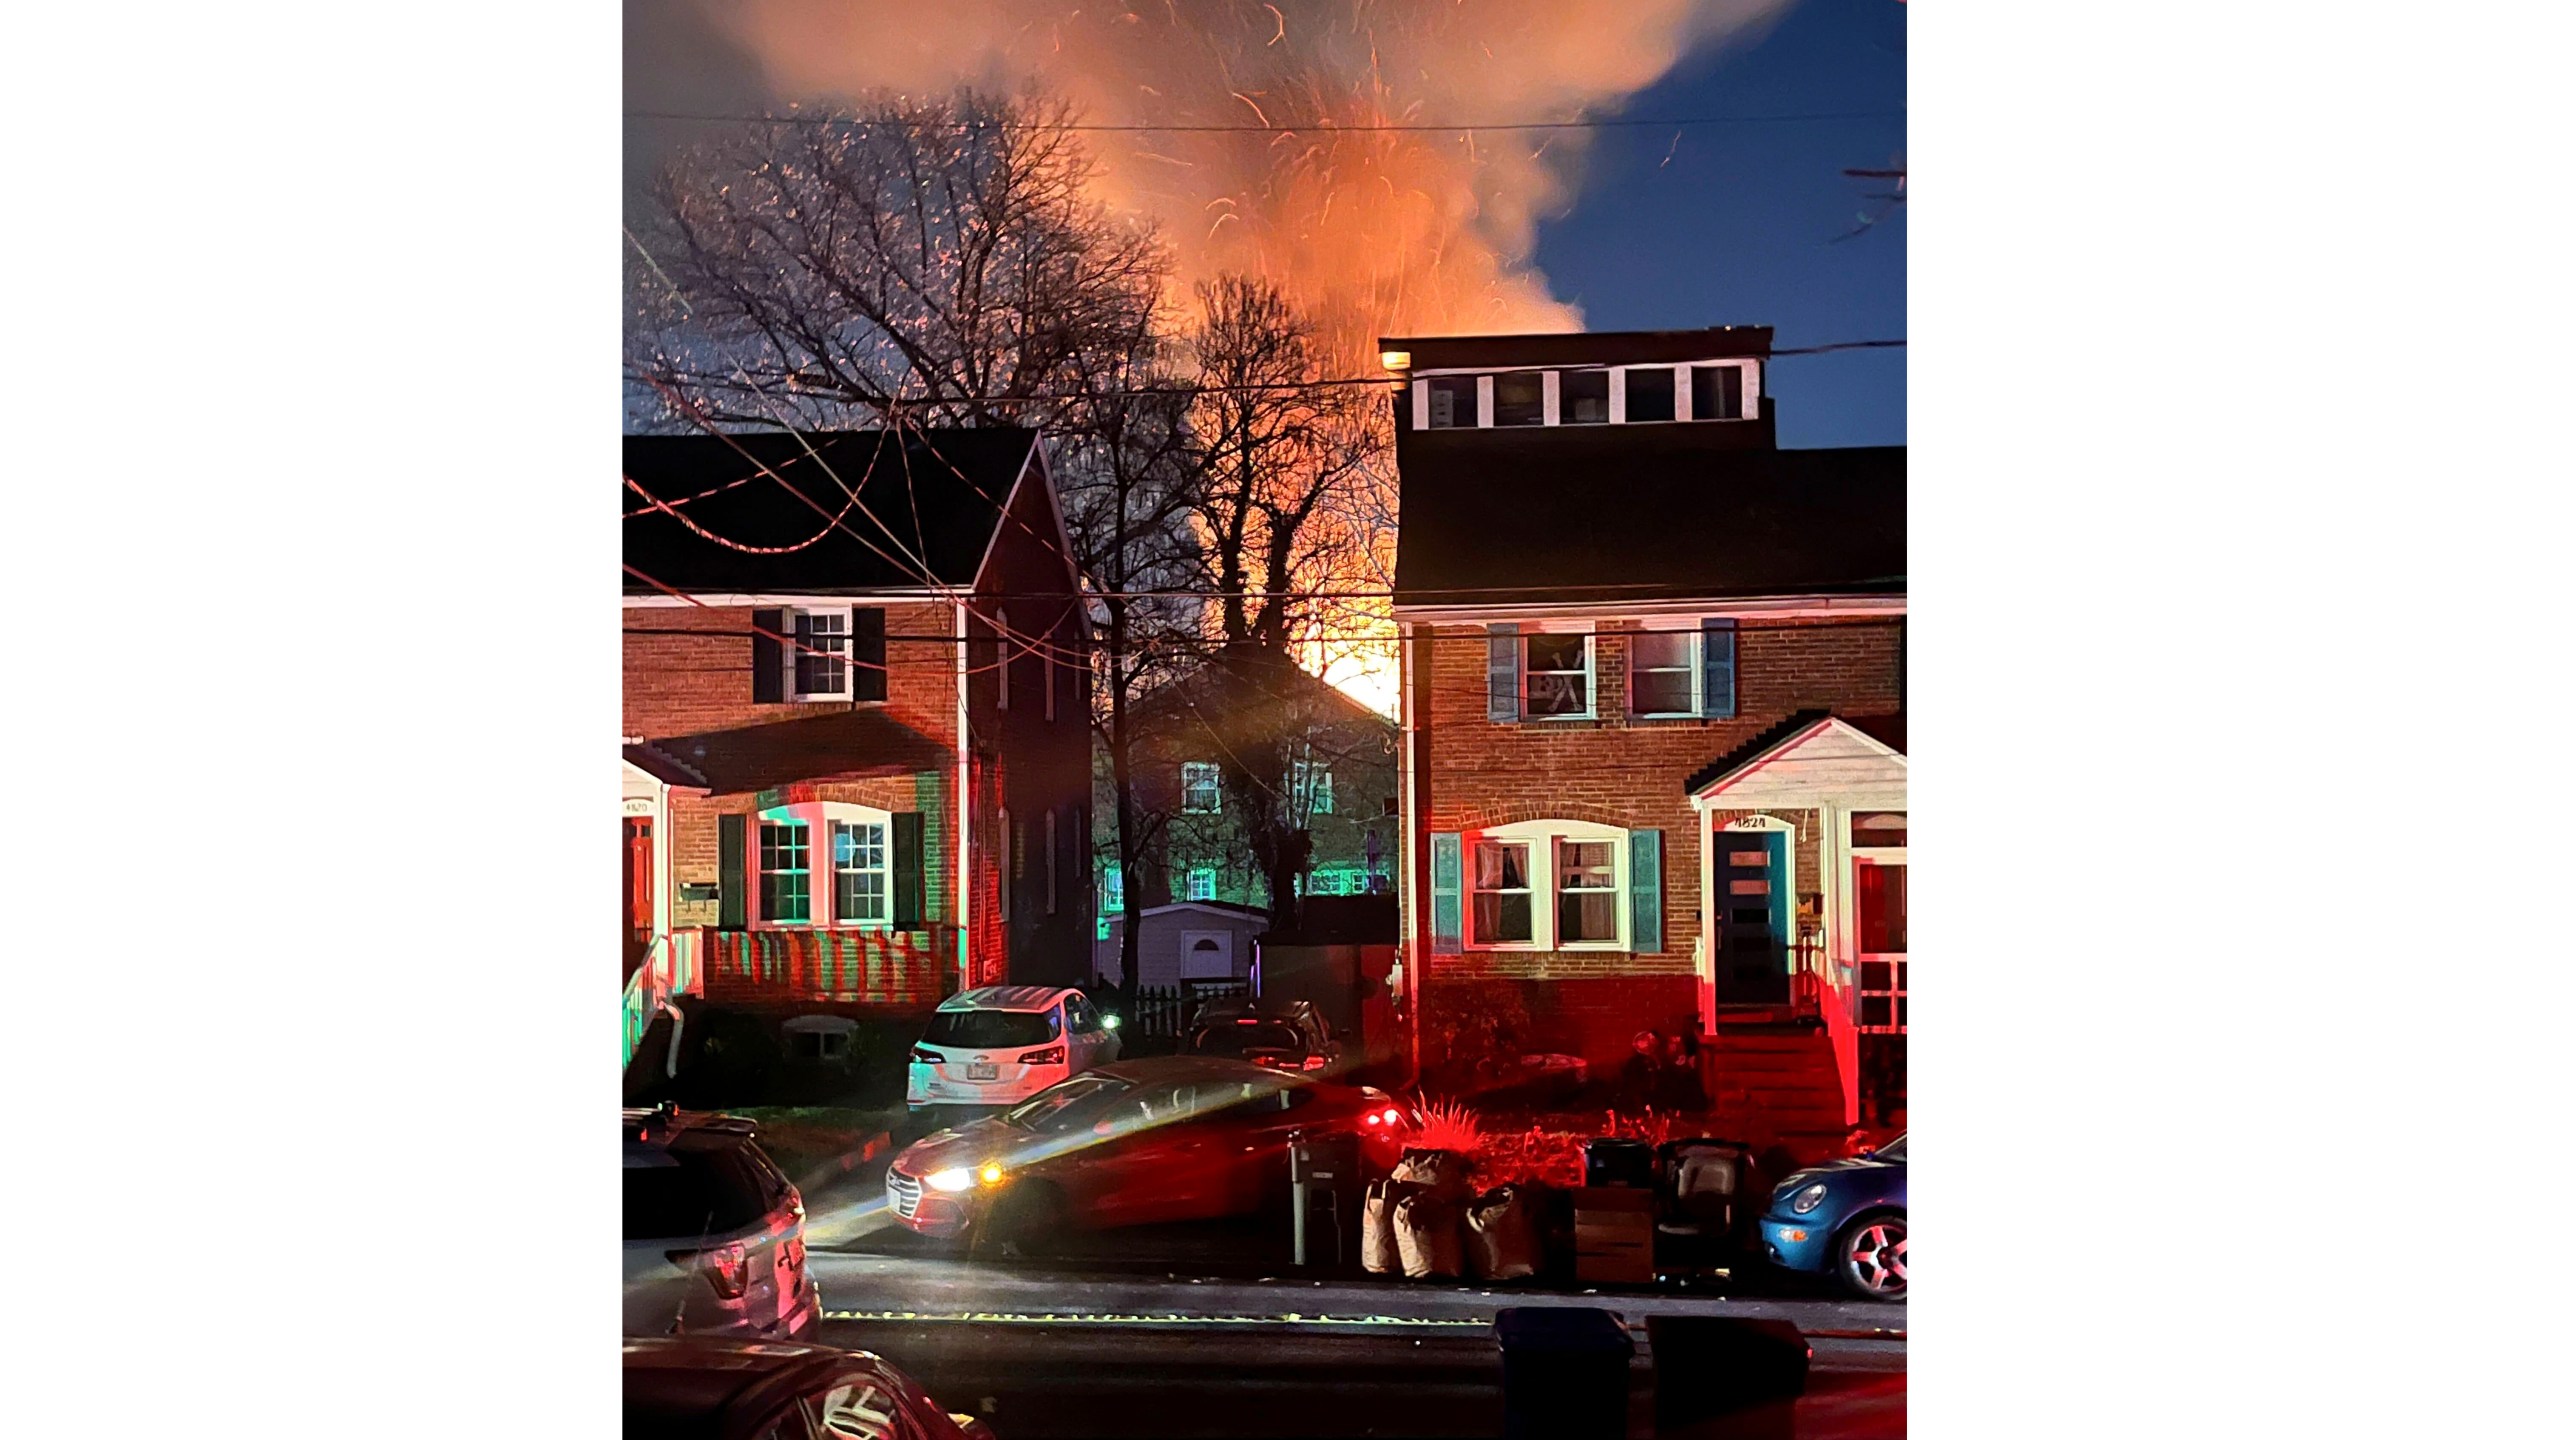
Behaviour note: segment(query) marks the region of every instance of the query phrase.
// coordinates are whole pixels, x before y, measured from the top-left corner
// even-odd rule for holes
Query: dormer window
[[[1434,377],[1421,382],[1427,413],[1427,428],[1434,430],[1457,428],[1473,428],[1477,426],[1477,377],[1470,375]]]
[[[1697,365],[1691,367],[1691,420],[1730,420],[1744,418],[1742,394],[1742,367],[1737,364]]]
[[[1603,424],[1610,420],[1610,372],[1604,369],[1566,370],[1560,375],[1560,393],[1559,422],[1565,424]]]
[[[1547,371],[1519,371],[1498,374],[1493,377],[1493,423],[1499,427],[1544,425],[1546,417],[1545,402]]]
[[[1656,367],[1630,367],[1625,372],[1624,419],[1628,422],[1667,422],[1676,419],[1676,371],[1672,366]]]

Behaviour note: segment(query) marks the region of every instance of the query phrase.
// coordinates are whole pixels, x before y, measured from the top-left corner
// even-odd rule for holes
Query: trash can
[[[1290,1153],[1292,1256],[1294,1265],[1349,1268],[1357,1264],[1362,1195],[1361,1152],[1356,1135],[1303,1135],[1292,1138]]]
[[[1623,1440],[1628,1433],[1629,1372],[1634,1346],[1622,1316],[1612,1311],[1586,1307],[1506,1307],[1496,1312],[1493,1325],[1502,1368],[1503,1440],[1547,1440],[1564,1436],[1591,1437],[1595,1440]]]
[[[1644,1320],[1653,1361],[1655,1434],[1665,1440],[1686,1437],[1721,1440],[1786,1440],[1793,1435],[1794,1406],[1806,1389],[1810,1349],[1799,1328],[1786,1321],[1725,1316],[1656,1314]]]
[[[1654,1149],[1643,1140],[1630,1137],[1592,1137],[1583,1143],[1585,1187],[1630,1187],[1651,1190],[1654,1185]]]

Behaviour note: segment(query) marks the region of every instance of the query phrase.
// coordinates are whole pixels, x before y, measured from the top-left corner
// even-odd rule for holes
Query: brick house
[[[1090,929],[1088,636],[1079,583],[1038,437],[1025,429],[984,430],[782,435],[627,437],[624,446],[624,792],[626,1000],[648,983],[725,1002],[805,1008],[924,1009],[965,985],[1075,981],[1086,968]]]
[[[1409,379],[1396,395],[1401,510],[1394,610],[1403,641],[1403,847],[1411,872],[1398,995],[1415,1009],[1417,1061],[1428,1072],[1498,1047],[1577,1054],[1614,1076],[1638,1032],[1697,1022],[1706,1031],[1719,1111],[1735,1105],[1779,1131],[1818,1130],[1856,1116],[1860,896],[1877,915],[1873,939],[1900,942],[1904,591],[1904,450],[1781,450],[1765,381],[1771,331],[1750,330],[1381,340],[1382,358]]]
[[[1167,817],[1140,855],[1120,856],[1106,756],[1097,758],[1095,803],[1104,925],[1119,912],[1124,894],[1144,907],[1197,901],[1271,908],[1268,881],[1256,860],[1236,787],[1255,782],[1237,758],[1258,744],[1282,747],[1286,811],[1308,834],[1309,850],[1300,895],[1390,894],[1397,888],[1395,723],[1301,668],[1255,667],[1250,676],[1214,658],[1152,690],[1136,703],[1147,713],[1133,766],[1135,796],[1140,809]]]

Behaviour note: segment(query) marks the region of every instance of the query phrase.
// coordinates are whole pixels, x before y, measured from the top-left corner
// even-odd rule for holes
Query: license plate
[[[974,1081],[991,1081],[997,1079],[998,1067],[993,1063],[978,1063],[974,1062],[967,1065],[967,1079]]]

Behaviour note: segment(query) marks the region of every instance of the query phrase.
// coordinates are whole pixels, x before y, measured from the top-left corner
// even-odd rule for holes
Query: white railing
[[[622,1064],[626,1069],[650,1025],[666,1007],[670,996],[699,994],[701,984],[698,932],[675,932],[655,938],[644,961],[626,983],[623,998]]]

